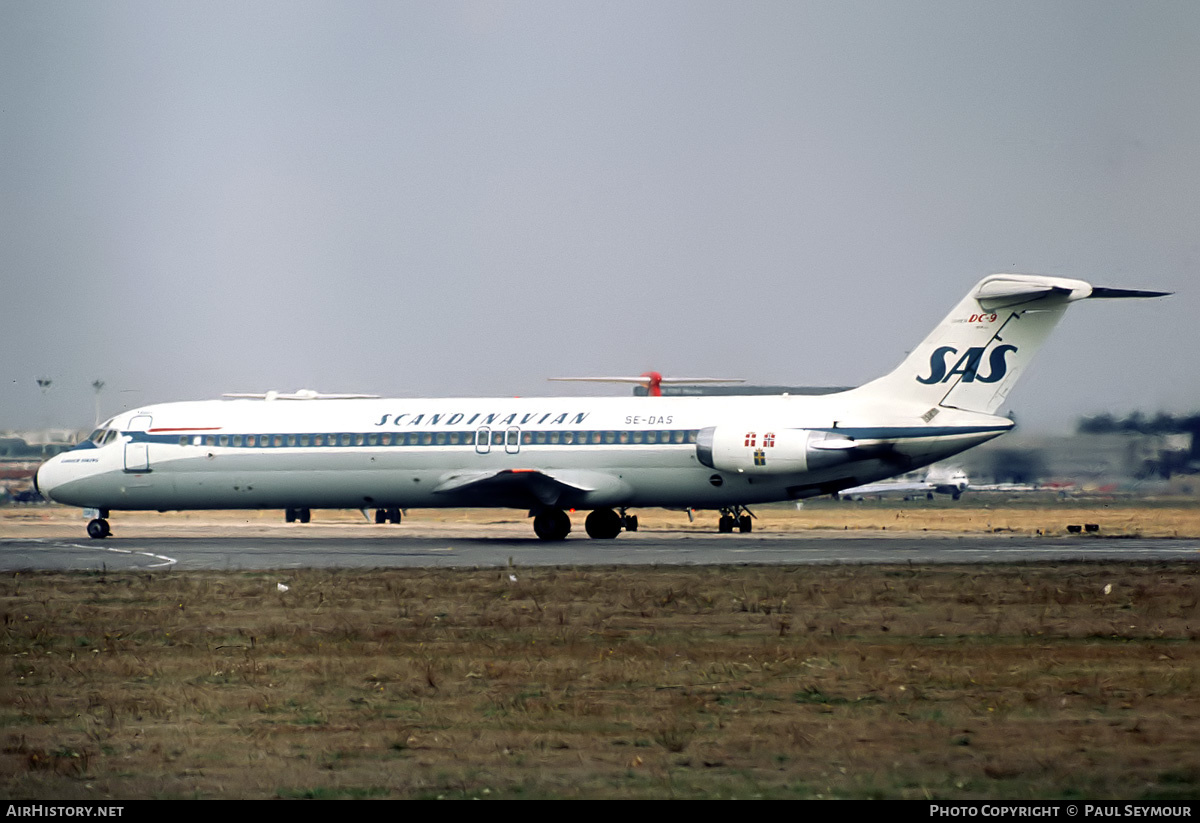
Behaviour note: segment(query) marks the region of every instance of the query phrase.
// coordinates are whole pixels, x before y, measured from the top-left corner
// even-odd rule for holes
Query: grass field
[[[755,532],[887,531],[968,534],[996,533],[1066,535],[1070,525],[1096,524],[1098,537],[1129,537],[1200,538],[1200,500],[1193,496],[1151,500],[1091,497],[1059,499],[1053,494],[1012,497],[973,494],[962,501],[833,501],[826,499],[806,502],[801,508],[784,504],[755,507]],[[280,511],[165,512],[114,512],[110,521],[117,537],[245,535],[280,535],[285,527],[310,536],[356,533],[377,538],[391,528],[398,537],[432,528],[446,535],[462,534],[531,537],[532,525],[525,511],[488,509],[413,510],[400,526],[374,526],[360,512],[349,510],[314,510],[312,524],[286,526]],[[78,509],[56,506],[0,508],[0,537],[84,538],[84,521]],[[699,511],[691,522],[683,511],[637,510],[642,531],[715,532],[716,513]],[[572,512],[574,536],[584,535],[584,512]]]
[[[18,573],[0,578],[5,669],[0,694],[0,794],[9,799],[264,798],[1097,798],[1200,799],[1200,578],[1197,565],[1063,564],[1013,566],[668,568],[100,573]],[[128,530],[223,528],[286,530],[276,514],[212,521],[118,515]],[[79,528],[78,519],[25,509],[0,530]],[[854,528],[883,528],[888,517],[924,528],[946,513],[876,509]],[[474,526],[529,529],[521,515],[462,515]],[[1179,516],[1175,532],[1191,530],[1186,515],[1127,515],[1137,532]],[[1061,514],[1030,510],[1026,519],[1061,522]],[[329,520],[329,529],[360,528],[350,516]],[[794,525],[809,510],[777,513]],[[997,527],[996,511],[972,514]],[[763,511],[761,528],[781,528]],[[1087,522],[1074,508],[1066,522]],[[460,515],[440,515],[453,529]]]

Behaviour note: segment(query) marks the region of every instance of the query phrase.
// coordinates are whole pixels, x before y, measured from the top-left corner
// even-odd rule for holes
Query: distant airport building
[[[40,499],[32,489],[32,478],[38,467],[43,461],[59,453],[70,450],[87,433],[68,429],[54,429],[50,430],[0,432],[0,505],[15,502],[33,502]]]

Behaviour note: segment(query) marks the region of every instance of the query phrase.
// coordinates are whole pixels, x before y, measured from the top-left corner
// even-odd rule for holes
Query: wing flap
[[[590,501],[595,504],[592,498],[598,496],[604,500],[627,493],[630,487],[619,478],[607,473],[582,470],[566,470],[552,471],[533,469],[507,469],[451,474],[432,490],[436,494],[453,494],[492,497],[503,500],[522,499],[546,506],[561,506]]]

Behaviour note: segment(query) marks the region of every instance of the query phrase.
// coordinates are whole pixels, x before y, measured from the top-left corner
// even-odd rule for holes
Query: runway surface
[[[1089,561],[1200,561],[1200,541],[1192,539],[1107,539],[1084,536],[1044,538],[1000,535],[935,536],[916,534],[709,534],[690,532],[629,532],[614,540],[592,540],[580,535],[556,544],[506,535],[489,537],[486,527],[464,536],[459,529],[441,536],[428,530],[407,536],[400,529],[387,536],[308,536],[296,531],[283,536],[165,536],[99,539],[31,538],[0,538],[0,571],[49,570],[109,571],[441,567],[776,564],[780,565],[978,563]]]

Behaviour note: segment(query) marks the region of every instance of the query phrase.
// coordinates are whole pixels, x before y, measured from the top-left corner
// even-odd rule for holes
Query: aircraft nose
[[[55,467],[60,461],[60,457],[56,456],[42,463],[35,472],[33,479],[34,488],[42,497],[48,500],[53,500],[53,491],[58,484],[55,480]]]

